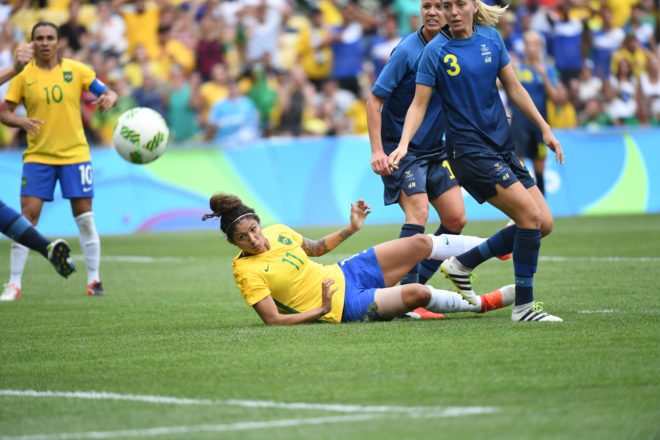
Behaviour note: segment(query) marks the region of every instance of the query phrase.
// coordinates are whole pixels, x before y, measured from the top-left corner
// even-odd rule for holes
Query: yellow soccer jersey
[[[322,265],[311,260],[301,247],[304,237],[285,225],[273,225],[263,229],[264,235],[270,244],[270,250],[261,254],[241,257],[240,253],[233,261],[233,274],[247,304],[251,306],[271,295],[281,313],[302,313],[321,306],[322,282],[329,277],[336,282],[332,287],[338,289],[333,297],[331,311],[320,320],[336,323],[341,322],[344,304],[345,282],[343,273],[338,264]]]
[[[64,58],[60,65],[49,71],[37,67],[34,60],[25,66],[24,70],[11,81],[5,99],[17,104],[24,103],[29,117],[40,119],[43,123],[37,135],[28,135],[28,147],[24,154],[24,161],[56,165],[73,164],[90,160],[89,146],[86,140],[82,123],[80,102],[83,90],[87,90],[96,77],[93,70],[81,63]]]

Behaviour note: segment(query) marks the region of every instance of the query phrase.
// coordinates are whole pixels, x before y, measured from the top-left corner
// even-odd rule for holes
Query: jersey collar
[[[448,39],[451,40],[455,39],[451,33],[450,29],[449,24],[446,24],[446,25],[442,27],[440,33]],[[473,25],[473,36],[475,32],[476,34],[476,27],[475,29]]]
[[[425,37],[423,33],[424,26],[422,26],[417,32],[418,36],[425,46],[429,43],[428,42]]]

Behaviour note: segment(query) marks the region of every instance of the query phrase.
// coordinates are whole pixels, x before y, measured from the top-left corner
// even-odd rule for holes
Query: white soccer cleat
[[[12,301],[20,299],[20,288],[13,283],[4,284],[4,289],[0,297],[0,301]]]
[[[547,313],[543,311],[542,304],[541,302],[537,302],[529,308],[517,313],[513,310],[511,317],[512,321],[521,322],[564,322],[561,318]]]
[[[477,295],[473,290],[471,282],[472,270],[466,269],[455,257],[451,257],[443,261],[440,268],[443,273],[454,285],[461,296],[472,305],[477,305]]]

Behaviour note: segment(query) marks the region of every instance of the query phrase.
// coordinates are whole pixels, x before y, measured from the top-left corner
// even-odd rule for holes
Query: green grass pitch
[[[660,288],[660,215],[558,219],[553,234],[544,241],[535,285],[537,298],[566,321],[561,324],[513,324],[508,309],[485,315],[460,314],[436,322],[401,320],[389,323],[316,324],[293,327],[266,327],[244,303],[232,280],[230,261],[235,252],[219,233],[176,233],[102,237],[102,277],[108,296],[100,298],[84,297],[84,261],[77,256],[78,272],[69,280],[60,279],[42,258],[32,254],[27,266],[21,301],[0,304],[0,438],[62,439],[95,438],[365,439],[404,438],[582,438],[643,439],[660,438]],[[321,261],[328,263],[398,235],[398,226],[369,226]],[[478,268],[477,291],[491,290],[512,281],[512,263],[494,260]],[[116,400],[100,394],[54,397],[14,395],[9,391],[117,393]],[[486,237],[503,222],[473,222],[464,232]],[[0,240],[0,281],[8,279],[9,240]],[[125,400],[136,395],[197,399],[164,401]],[[299,229],[305,235],[316,239],[331,229]],[[465,408],[487,407],[495,412],[465,415]],[[430,283],[439,288],[451,287],[438,275]],[[77,237],[69,240],[79,256]],[[296,408],[284,404],[293,402],[305,403]],[[360,405],[353,409],[328,405]],[[124,256],[153,257],[149,261]],[[246,401],[266,402],[257,406]]]

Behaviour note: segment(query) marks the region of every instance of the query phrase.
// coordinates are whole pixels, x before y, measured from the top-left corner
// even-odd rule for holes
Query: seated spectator
[[[617,74],[611,76],[609,82],[608,105],[607,111],[615,126],[624,124],[631,125],[636,125],[638,121],[635,117],[637,111],[635,82],[632,70],[630,64],[626,58],[621,58],[616,70]]]
[[[588,128],[596,128],[611,125],[612,121],[607,112],[604,111],[602,103],[599,98],[592,98],[585,102],[583,111],[580,117],[579,122],[580,125]]]
[[[593,76],[593,62],[590,60],[586,60],[578,79],[578,104],[580,107],[584,106],[587,101],[601,97],[602,92],[603,82],[600,78]]]
[[[225,66],[219,63],[212,66],[211,79],[203,83],[198,89],[198,93],[201,103],[202,120],[205,120],[211,107],[218,102],[226,98],[229,94],[227,83],[228,76]]]
[[[548,122],[552,128],[556,129],[567,128],[572,128],[577,126],[577,116],[575,108],[570,101],[568,91],[566,87],[563,83],[559,82],[555,88],[554,99],[547,102],[547,106]]]
[[[648,62],[648,70],[640,75],[637,82],[639,100],[638,104],[644,116],[643,123],[653,123],[654,125],[660,122],[660,61],[657,55],[650,55]]]
[[[346,112],[354,103],[356,99],[354,94],[344,89],[340,89],[337,81],[333,80],[329,80],[323,86],[321,93],[317,94],[315,105],[317,117],[324,121],[325,135],[339,135],[349,133],[350,123],[346,116]]]
[[[235,79],[231,78],[227,83],[229,93],[228,97],[214,104],[210,111],[206,132],[207,139],[212,139],[216,145],[227,147],[239,146],[255,141],[260,136],[259,127],[259,112],[250,99],[240,94],[238,84]]]

